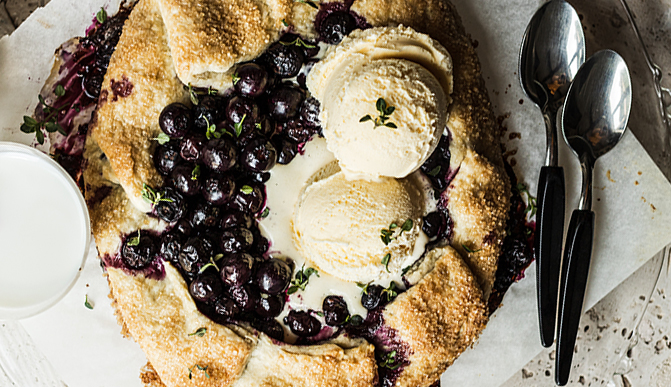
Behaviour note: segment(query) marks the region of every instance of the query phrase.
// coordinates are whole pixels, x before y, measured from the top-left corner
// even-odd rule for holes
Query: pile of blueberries
[[[420,168],[420,169],[430,181],[437,199],[439,200],[448,187],[449,181],[451,175],[449,169],[451,154],[449,147],[450,141],[449,134],[442,136],[437,147]],[[427,236],[432,239],[450,239],[452,230],[452,221],[450,217],[445,203],[440,202],[437,210],[426,215],[423,220],[422,229]]]
[[[199,309],[215,321],[224,323],[243,320],[277,340],[284,340],[284,330],[275,319],[284,309],[285,294],[294,270],[292,262],[266,256],[269,244],[258,228],[258,219],[267,216],[265,184],[270,177],[269,171],[277,164],[287,164],[296,156],[302,144],[321,133],[318,101],[308,96],[305,86],[306,75],[316,61],[319,45],[288,32],[255,61],[239,65],[233,75],[234,87],[223,93],[188,88],[193,106],[177,103],[166,106],[160,115],[159,125],[170,140],[157,146],[153,158],[155,167],[165,178],[165,186],[155,190],[147,185],[143,195],[152,205],[152,214],[171,224],[170,229],[159,236],[141,230],[127,236],[122,245],[121,258],[129,270],[143,270],[159,257],[174,264],[181,272]],[[321,331],[322,325],[312,311],[291,311],[284,321],[293,333],[301,337],[312,337]],[[327,324],[342,325],[350,314],[341,297],[330,297],[323,301]],[[329,38],[336,43],[357,26],[348,17],[336,14],[329,23],[323,23]],[[348,24],[340,27],[336,21],[343,19]],[[296,77],[297,84],[287,80]]]

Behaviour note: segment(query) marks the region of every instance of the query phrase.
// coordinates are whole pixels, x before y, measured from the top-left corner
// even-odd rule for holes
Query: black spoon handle
[[[592,251],[594,224],[594,212],[587,210],[575,210],[571,218],[567,235],[561,279],[561,285],[559,315],[559,322],[557,330],[557,342],[555,372],[555,380],[558,385],[562,386],[566,384],[569,378],[576,337],[582,310]]]
[[[564,224],[565,202],[565,188],[563,167],[558,167],[545,166],[541,168],[537,196],[537,225],[535,242],[536,262],[537,267],[536,276],[538,310],[541,342],[544,347],[550,347],[554,341],[556,314]]]

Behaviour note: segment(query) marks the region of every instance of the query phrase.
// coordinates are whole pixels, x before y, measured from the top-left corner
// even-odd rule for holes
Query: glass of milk
[[[60,301],[74,285],[84,264],[89,248],[91,237],[88,211],[84,200],[77,186],[67,172],[48,156],[35,149],[15,143],[0,142],[0,320],[16,320],[32,316],[45,310]]]

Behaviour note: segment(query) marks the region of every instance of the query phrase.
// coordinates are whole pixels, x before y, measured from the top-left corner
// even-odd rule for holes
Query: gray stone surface
[[[667,298],[667,293],[671,295],[671,269],[669,265],[671,245],[656,256],[583,315],[580,326],[574,354],[573,365],[569,386],[646,387],[671,386],[671,309],[671,298]],[[542,352],[505,383],[501,387],[527,387],[554,386],[554,347]]]
[[[4,0],[0,2],[0,37],[10,33],[14,31],[15,27],[5,7]]]
[[[50,0],[5,0],[5,7],[11,19],[17,28],[36,8],[46,5]]]

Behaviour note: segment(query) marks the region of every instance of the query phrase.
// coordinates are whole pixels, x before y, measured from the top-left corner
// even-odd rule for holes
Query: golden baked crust
[[[109,160],[120,184],[134,205],[143,212],[150,211],[149,204],[142,199],[141,195],[143,183],[155,187],[162,185],[163,180],[156,170],[151,157],[156,143],[153,139],[161,132],[158,122],[158,118],[163,108],[172,102],[188,100],[188,96],[176,75],[167,43],[167,38],[161,15],[154,0],[143,0],[138,2],[125,24],[120,40],[110,62],[101,90],[99,106],[91,126],[90,134]]]
[[[119,269],[108,268],[109,281],[119,309],[126,325],[133,338],[141,347],[166,386],[183,386],[190,382],[189,368],[193,369],[191,382],[199,386],[227,386],[237,379],[242,372],[253,347],[253,341],[242,337],[227,327],[214,323],[198,311],[180,274],[175,268],[168,264],[165,266],[166,276],[161,280],[148,279],[141,275],[129,275]],[[196,335],[188,336],[200,328],[208,329],[203,337]],[[205,367],[209,378],[194,365]]]
[[[258,56],[273,42],[277,40],[283,27],[282,20],[288,19],[293,0],[158,0],[169,37],[169,44],[179,78],[186,84],[202,87],[210,86],[222,90],[231,86],[231,74],[227,71],[236,63],[251,60]]]
[[[238,387],[281,387],[290,386],[323,387],[350,386],[357,387],[372,386],[377,383],[377,366],[375,361],[373,345],[363,342],[352,348],[345,349],[336,344],[326,344],[308,347],[302,347],[274,344],[266,335],[261,335],[245,371],[241,377],[233,386]]]
[[[448,194],[449,198],[447,205],[451,217],[453,221],[453,234],[452,245],[464,258],[477,278],[486,300],[488,298],[493,286],[502,243],[505,236],[505,231],[510,192],[507,177],[502,171],[484,157],[468,149],[456,175],[450,186]]]
[[[234,63],[255,57],[279,36],[283,17],[303,35],[314,38],[313,18],[316,12],[306,4],[287,0],[251,1],[140,0],[128,19],[104,81],[101,102],[86,145],[87,166],[84,176],[94,235],[101,256],[116,256],[122,243],[122,236],[138,229],[164,230],[168,225],[145,214],[150,208],[141,198],[142,183],[160,186],[163,180],[153,167],[152,155],[162,107],[188,98],[178,78],[198,86],[225,86],[230,78],[225,73]],[[428,386],[474,341],[487,322],[485,301],[491,290],[503,238],[510,193],[509,183],[503,167],[494,118],[480,72],[477,56],[453,6],[444,0],[355,0],[352,9],[374,26],[407,25],[436,39],[451,53],[454,69],[454,89],[448,124],[451,134],[451,170],[458,171],[448,191],[448,207],[455,225],[452,246],[431,251],[421,265],[426,274],[383,310],[384,321],[409,348],[408,363],[397,378],[397,386]],[[372,386],[377,384],[377,366],[372,345],[358,340],[305,347],[276,344],[265,335],[247,327],[217,325],[197,310],[181,275],[167,262],[165,280],[155,280],[128,274],[119,269],[108,268],[110,286],[120,315],[131,336],[138,342],[164,384],[170,387],[191,384],[202,386]],[[126,97],[113,93],[121,81],[134,85]],[[208,328],[206,337],[188,336],[202,326]],[[208,30],[208,24],[224,20],[231,23]],[[240,14],[251,18],[250,24],[242,27]],[[244,31],[245,43],[234,36],[237,31]],[[207,366],[208,377],[194,365]],[[190,27],[200,35],[192,39]],[[223,34],[221,39],[212,37],[214,32]]]
[[[396,382],[396,386],[427,386],[435,382],[445,370],[464,350],[473,344],[486,323],[486,304],[476,280],[456,250],[448,246],[430,251],[425,258],[425,264],[429,265],[429,271],[420,282],[398,297],[384,310],[383,317],[387,325],[395,328],[398,336],[409,348],[409,365],[405,366]]]

